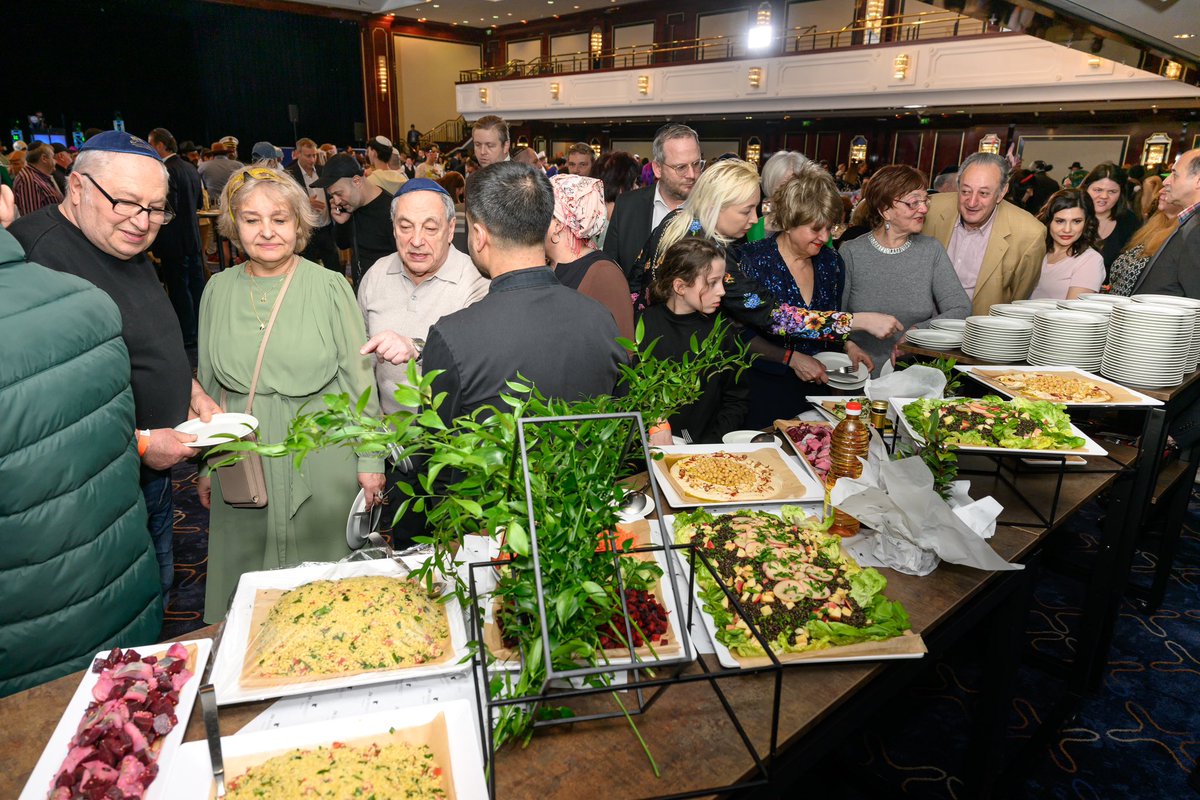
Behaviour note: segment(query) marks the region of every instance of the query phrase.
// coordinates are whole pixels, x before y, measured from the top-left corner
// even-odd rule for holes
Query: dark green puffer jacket
[[[134,436],[134,410],[129,363],[118,310],[105,293],[84,280],[25,262],[23,250],[12,236],[0,228],[0,697],[84,668],[94,653],[111,647],[148,644],[157,641],[162,621],[158,568],[148,532]]]

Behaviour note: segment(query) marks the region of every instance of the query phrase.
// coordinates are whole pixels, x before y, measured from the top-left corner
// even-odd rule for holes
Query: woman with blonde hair
[[[739,263],[742,240],[756,221],[760,193],[757,170],[752,164],[736,159],[728,159],[717,163],[702,172],[684,204],[665,218],[651,234],[634,264],[635,311],[640,312],[647,304],[643,289],[653,282],[658,265],[669,248],[686,237],[699,236],[727,247],[725,290],[721,308],[729,316],[755,331],[772,334],[785,344],[784,363],[791,359],[795,343],[812,340],[844,341],[853,329],[880,338],[889,337],[903,330],[895,316],[868,312],[856,315],[834,310],[817,310],[779,301],[770,290],[742,273]]]
[[[1138,193],[1142,218],[1148,221],[1159,207],[1158,203],[1164,180],[1158,175],[1151,175],[1145,178]]]
[[[367,339],[361,311],[345,278],[299,256],[318,221],[303,187],[281,170],[257,167],[234,173],[221,192],[219,231],[248,256],[246,262],[215,275],[208,283],[200,308],[198,381],[226,410],[251,413],[258,420],[257,439],[272,443],[283,440],[301,408],[328,393],[347,393],[355,399],[370,389],[369,410],[378,413],[372,360],[359,352]],[[211,509],[205,620],[211,623],[221,619],[242,572],[295,565],[304,561],[334,561],[349,553],[343,533],[346,516],[361,486],[368,508],[376,504],[384,485],[382,457],[358,457],[335,448],[311,454],[298,471],[289,459],[263,459],[268,504],[262,508],[231,507],[223,499],[220,473],[203,470],[197,488],[202,504]]]

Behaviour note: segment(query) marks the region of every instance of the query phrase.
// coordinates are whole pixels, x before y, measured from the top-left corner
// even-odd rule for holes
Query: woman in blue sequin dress
[[[773,226],[781,232],[742,248],[740,255],[741,272],[767,289],[779,302],[804,309],[838,310],[845,282],[845,267],[839,253],[828,245],[831,227],[841,222],[844,209],[832,177],[823,169],[808,163],[777,189],[772,198]],[[751,397],[746,426],[754,428],[769,427],[775,419],[789,419],[809,406],[804,396],[825,393],[823,387],[827,380],[824,366],[812,356],[836,344],[828,339],[813,339],[789,343],[773,335],[747,328],[741,332],[751,351],[760,354],[749,370]]]

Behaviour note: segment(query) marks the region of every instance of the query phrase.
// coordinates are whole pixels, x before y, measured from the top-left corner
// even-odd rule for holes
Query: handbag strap
[[[269,337],[289,285],[296,270],[297,263],[287,274],[274,304],[259,348],[251,382],[249,388],[245,413],[250,415],[263,360]],[[222,405],[224,405],[224,389],[223,391]]]

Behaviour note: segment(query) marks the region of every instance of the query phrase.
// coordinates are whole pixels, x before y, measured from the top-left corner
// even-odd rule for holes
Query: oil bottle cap
[[[846,403],[845,408],[846,415],[857,416],[861,415],[862,408],[860,403],[857,401],[851,401]]]

